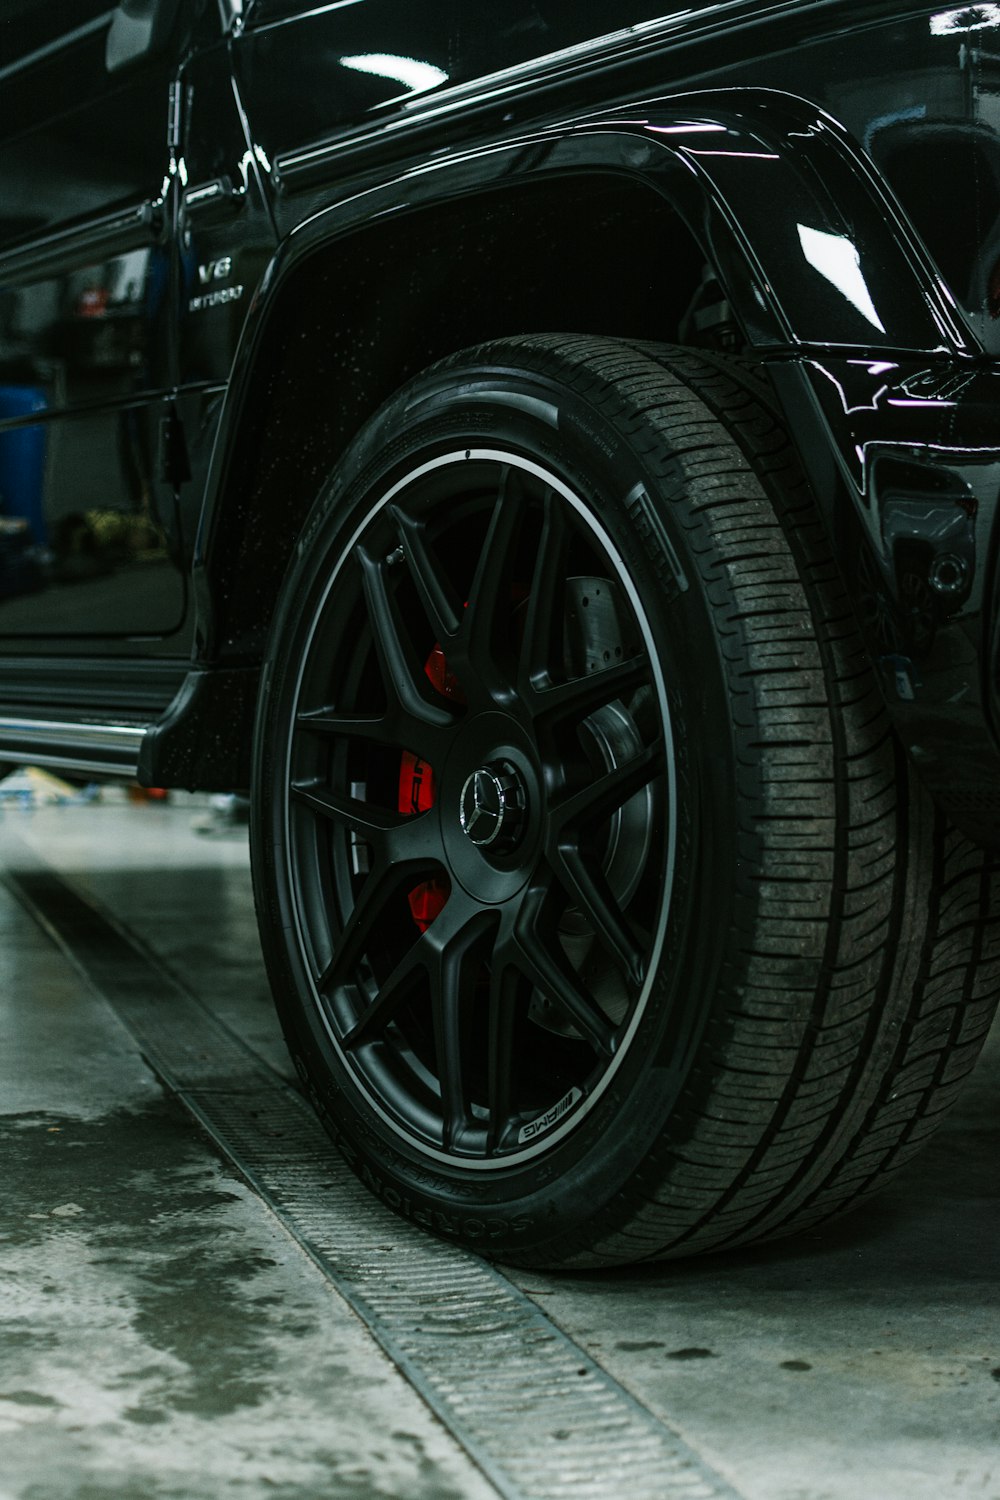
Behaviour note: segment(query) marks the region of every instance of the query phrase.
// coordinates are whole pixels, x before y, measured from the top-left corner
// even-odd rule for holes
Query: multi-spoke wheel
[[[666,914],[674,840],[672,744],[666,695],[648,623],[609,536],[564,476],[510,446],[447,446],[426,462],[403,464],[329,579],[301,650],[287,752],[287,840],[290,893],[316,1004],[356,1087],[390,1127],[431,1156],[478,1169],[502,1168],[543,1151],[601,1098],[639,1021]]]
[[[795,474],[781,472],[780,436],[738,380],[688,356],[658,357],[598,340],[524,339],[456,358],[420,377],[375,418],[353,447],[310,519],[275,622],[259,725],[252,848],[264,944],[286,1033],[303,1078],[345,1152],[388,1204],[433,1228],[516,1258],[555,1264],[632,1258],[784,1227],[801,1211],[837,1207],[852,1142],[830,1155],[835,1120],[873,1107],[891,1072],[867,1059],[891,995],[898,935],[929,857],[913,846],[908,886],[892,869],[897,833],[894,758],[859,650]]]

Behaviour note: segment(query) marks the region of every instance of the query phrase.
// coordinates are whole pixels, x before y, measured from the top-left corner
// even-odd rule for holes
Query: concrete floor
[[[152,1074],[133,1035],[55,941],[0,883],[0,1112],[5,1184],[0,1199],[0,1500],[305,1500],[516,1495],[501,1473],[488,1480],[455,1435],[435,1417],[330,1281]],[[754,1252],[599,1276],[509,1275],[578,1347],[703,1460],[723,1492],[758,1500],[1000,1500],[1000,1110],[1000,1032],[998,1028],[961,1103],[928,1151],[871,1207],[824,1230]],[[101,905],[270,1066],[290,1079],[258,954],[243,833],[207,838],[191,831],[192,805],[159,806],[106,801],[88,806],[0,810],[0,875],[41,859]],[[392,1234],[394,1221],[365,1198],[357,1210]],[[533,1416],[545,1416],[545,1388],[532,1393]],[[661,1500],[691,1493],[680,1481]],[[577,1493],[569,1466],[563,1493]]]

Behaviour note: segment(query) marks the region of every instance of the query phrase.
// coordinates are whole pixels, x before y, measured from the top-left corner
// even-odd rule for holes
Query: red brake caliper
[[[401,754],[398,809],[402,813],[411,815],[427,811],[435,804],[435,784],[433,768],[413,752],[405,751]],[[421,933],[425,932],[444,907],[449,891],[447,881],[434,877],[417,885],[409,892],[408,901],[413,918]],[[466,701],[455,675],[449,669],[440,644],[435,644],[425,664],[425,673],[432,685],[443,697],[459,702]]]

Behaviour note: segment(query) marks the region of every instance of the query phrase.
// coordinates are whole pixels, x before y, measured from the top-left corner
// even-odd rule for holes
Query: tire
[[[998,988],[995,861],[947,828],[912,777],[891,733],[826,540],[797,464],[755,378],[717,357],[569,335],[499,341],[445,360],[411,382],[373,418],[346,455],[306,526],[272,626],[257,728],[250,846],[265,955],[284,1031],[303,1082],[342,1152],[383,1202],[426,1228],[518,1265],[586,1267],[728,1247],[801,1228],[857,1202],[914,1152],[952,1098],[988,1030]]]

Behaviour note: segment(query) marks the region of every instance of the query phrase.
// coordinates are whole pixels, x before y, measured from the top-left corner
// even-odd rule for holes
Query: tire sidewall
[[[685,1096],[694,1089],[720,1015],[720,981],[728,960],[724,935],[732,931],[738,829],[735,803],[736,769],[723,655],[698,558],[698,521],[679,474],[663,463],[662,439],[647,438],[623,408],[620,421],[590,401],[579,375],[564,381],[541,369],[451,365],[394,397],[352,445],[304,527],[275,617],[263,675],[255,747],[252,864],[265,956],[284,1032],[303,1084],[344,1157],[387,1206],[429,1229],[514,1259],[520,1254],[566,1258],[568,1247],[599,1244],[611,1204],[621,1219],[621,1196],[642,1194],[642,1165],[668,1129],[682,1140]],[[462,446],[505,448],[554,471],[598,516],[642,602],[662,671],[673,730],[677,797],[676,836],[671,906],[656,978],[637,1030],[603,1095],[577,1125],[548,1151],[519,1166],[482,1173],[452,1170],[412,1148],[375,1113],[353,1083],[311,999],[311,980],[297,947],[286,861],[282,779],[298,667],[314,612],[375,502],[407,469]]]

